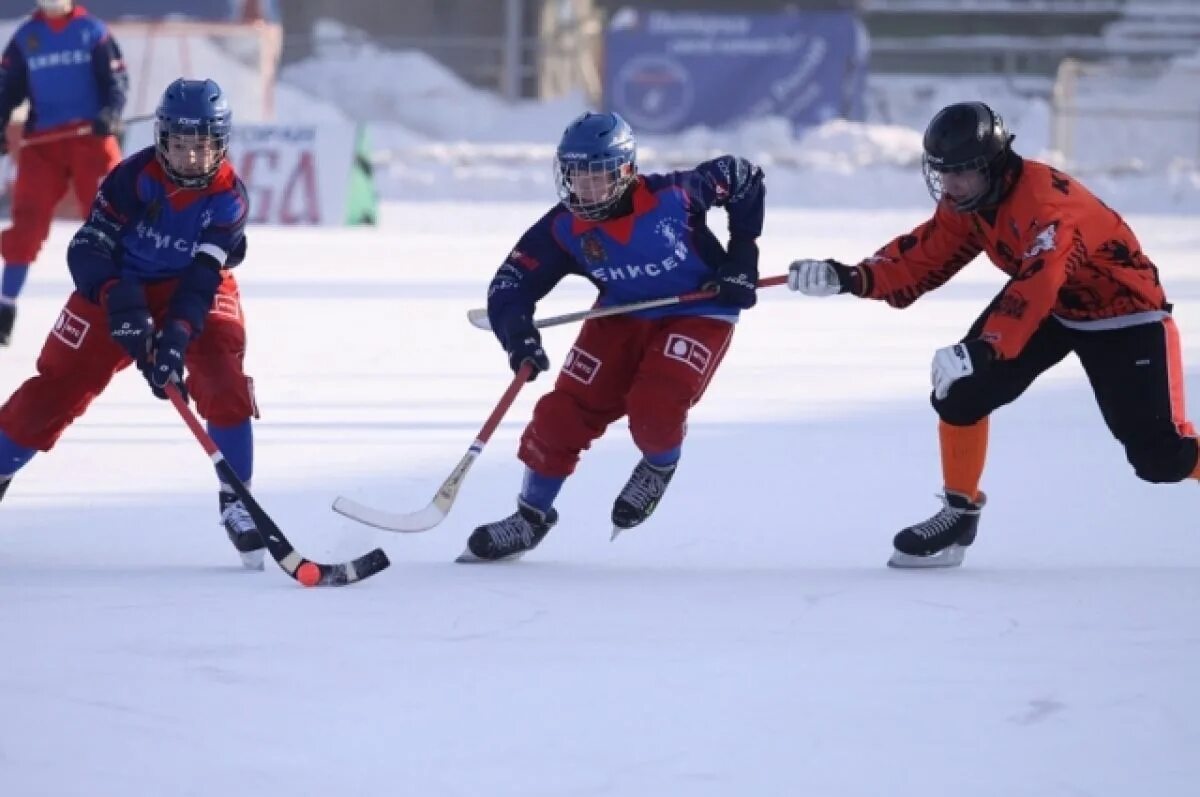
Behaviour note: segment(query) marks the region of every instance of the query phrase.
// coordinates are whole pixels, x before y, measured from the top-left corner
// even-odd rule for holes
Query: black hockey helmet
[[[925,132],[923,142],[923,169],[927,185],[934,199],[939,202],[944,195],[943,175],[977,171],[982,177],[981,188],[969,196],[954,198],[953,207],[960,212],[968,212],[995,205],[1003,195],[1003,173],[1011,152],[1010,144],[1013,139],[1001,117],[984,103],[975,101],[952,104],[944,108],[933,117]]]

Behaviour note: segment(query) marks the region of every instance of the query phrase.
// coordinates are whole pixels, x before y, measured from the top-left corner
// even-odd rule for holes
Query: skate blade
[[[610,542],[614,542],[618,537],[625,529],[614,525],[612,529],[610,538]]]
[[[903,569],[921,569],[957,567],[961,565],[965,556],[966,547],[955,544],[937,553],[925,556],[911,555],[894,550],[891,557],[887,563],[889,567]]]
[[[258,549],[253,551],[239,552],[244,568],[248,570],[260,571],[264,570],[264,559],[265,549]]]
[[[467,564],[491,564],[513,562],[520,560],[527,551],[518,552],[498,559],[485,559],[478,557],[472,553],[468,546],[455,560],[456,563]]]

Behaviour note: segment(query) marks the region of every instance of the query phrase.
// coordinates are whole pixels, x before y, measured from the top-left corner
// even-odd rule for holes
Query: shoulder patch
[[[1032,258],[1038,255],[1054,251],[1056,246],[1057,223],[1053,222],[1046,226],[1036,234],[1034,240],[1023,256],[1026,259]]]

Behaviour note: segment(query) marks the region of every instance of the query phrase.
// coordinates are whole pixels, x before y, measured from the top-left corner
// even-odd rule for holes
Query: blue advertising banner
[[[868,47],[865,30],[859,19],[850,12],[792,12],[773,14],[717,14],[623,9],[614,14],[606,34],[604,92],[606,109],[622,114],[638,132],[669,133],[700,125],[719,128],[761,116],[783,116],[799,129],[834,118],[862,119]]]

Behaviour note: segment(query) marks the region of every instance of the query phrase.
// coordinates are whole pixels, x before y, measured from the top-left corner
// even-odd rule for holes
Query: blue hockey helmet
[[[232,113],[228,101],[219,85],[213,80],[191,80],[180,78],[171,83],[164,92],[156,112],[155,135],[157,158],[170,180],[178,186],[191,189],[200,189],[208,186],[226,157],[232,128]]]
[[[636,163],[637,147],[633,130],[619,114],[585,112],[570,123],[564,131],[556,152],[555,177],[558,194],[564,205],[578,218],[593,221],[608,219],[628,189],[636,179]]]

